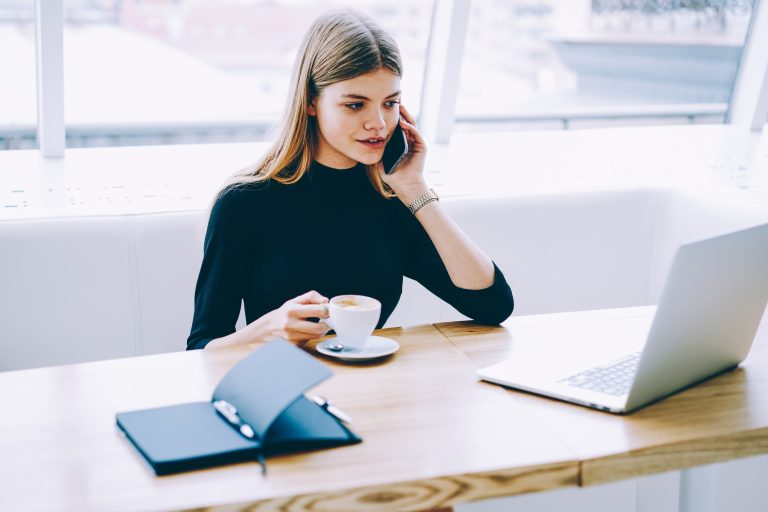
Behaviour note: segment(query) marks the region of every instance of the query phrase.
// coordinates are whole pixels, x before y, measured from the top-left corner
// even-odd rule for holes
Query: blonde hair
[[[225,186],[223,191],[234,186],[271,180],[286,184],[297,183],[308,170],[317,153],[318,145],[318,129],[316,117],[308,115],[308,106],[327,86],[384,68],[398,76],[402,76],[402,65],[399,49],[394,39],[369,17],[354,10],[346,9],[331,11],[317,18],[303,39],[293,70],[285,112],[276,140],[259,162],[236,173]],[[373,165],[366,165],[366,171],[373,186],[385,198],[395,197],[392,189],[381,180]]]

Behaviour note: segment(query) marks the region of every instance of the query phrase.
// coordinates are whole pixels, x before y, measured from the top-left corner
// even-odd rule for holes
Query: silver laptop
[[[637,342],[617,343],[616,339],[598,345],[580,358],[563,356],[573,349],[579,339],[557,339],[536,351],[523,353],[506,361],[478,370],[479,377],[484,380],[614,413],[627,413],[723,372],[734,368],[746,358],[768,302],[768,224],[754,227],[683,245],[676,252],[657,308],[650,327],[642,329]],[[635,352],[614,355],[605,361],[606,353],[617,347],[635,348]],[[620,337],[632,338],[632,333],[617,331]],[[590,339],[582,333],[581,339]]]

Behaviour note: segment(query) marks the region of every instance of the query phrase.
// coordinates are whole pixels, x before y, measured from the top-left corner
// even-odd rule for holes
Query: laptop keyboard
[[[639,362],[641,353],[637,352],[629,355],[612,363],[607,366],[596,367],[561,380],[560,382],[573,386],[618,396],[628,393],[635,376]]]

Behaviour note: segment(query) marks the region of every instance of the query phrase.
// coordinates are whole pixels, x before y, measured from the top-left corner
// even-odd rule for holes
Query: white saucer
[[[340,342],[339,338],[335,337],[327,339],[317,344],[316,349],[318,352],[327,356],[347,361],[364,361],[383,357],[392,354],[398,350],[399,346],[398,342],[392,339],[380,336],[371,336],[362,349],[355,349],[345,348],[340,351],[333,351],[326,348],[326,345],[332,345]]]

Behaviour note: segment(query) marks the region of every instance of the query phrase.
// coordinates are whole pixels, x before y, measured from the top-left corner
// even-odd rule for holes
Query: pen
[[[238,413],[236,408],[231,404],[223,400],[217,400],[211,403],[215,410],[231,425],[242,435],[249,440],[256,440],[257,436],[252,427],[242,420]],[[266,475],[267,470],[266,461],[260,449],[256,455],[259,463],[262,469],[262,474]]]
[[[345,413],[322,396],[313,396],[312,401],[332,415],[344,423],[351,424],[352,420],[350,416]]]
[[[213,406],[219,414],[223,417],[241,433],[245,437],[252,440],[256,438],[256,435],[252,427],[242,420],[238,414],[236,408],[229,403],[223,400],[218,400],[213,402]]]

